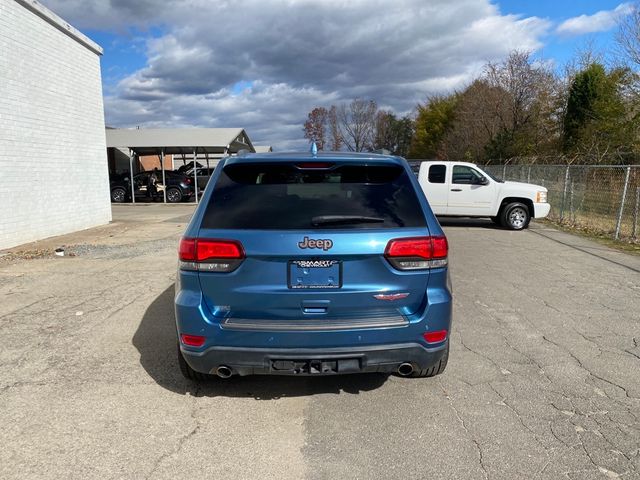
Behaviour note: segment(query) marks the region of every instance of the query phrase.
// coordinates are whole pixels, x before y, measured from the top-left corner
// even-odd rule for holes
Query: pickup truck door
[[[447,170],[447,164],[433,163],[435,164],[428,164],[426,171],[420,170],[419,182],[435,215],[446,215],[447,211],[447,206],[449,191],[449,179],[447,178],[450,174]]]
[[[448,215],[470,216],[491,216],[495,214],[494,209],[496,194],[496,186],[494,181],[475,168],[465,165],[459,165],[453,164],[449,189],[447,212]]]

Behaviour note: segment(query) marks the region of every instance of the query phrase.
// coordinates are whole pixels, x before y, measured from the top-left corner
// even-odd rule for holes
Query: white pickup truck
[[[542,218],[547,216],[551,208],[547,200],[547,188],[531,184],[500,180],[471,163],[443,161],[429,161],[420,163],[418,180],[436,216],[489,217],[496,223],[513,230],[527,229],[531,218]]]

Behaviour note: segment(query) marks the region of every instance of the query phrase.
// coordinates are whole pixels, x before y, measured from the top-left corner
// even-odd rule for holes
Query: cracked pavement
[[[442,222],[450,242],[455,305],[451,357],[445,374],[432,379],[407,379],[375,375],[311,378],[249,377],[195,384],[182,379],[176,365],[172,302],[177,242],[193,206],[114,206],[114,224],[42,242],[30,247],[47,250],[63,244],[77,256],[24,259],[10,255],[0,259],[0,478],[227,478],[294,479],[307,478],[574,479],[640,478],[640,259],[538,224],[523,233],[495,229],[488,221],[446,220]]]

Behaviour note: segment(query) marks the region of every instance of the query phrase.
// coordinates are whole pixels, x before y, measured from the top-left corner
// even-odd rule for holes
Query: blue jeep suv
[[[452,300],[447,264],[448,242],[407,162],[397,156],[337,153],[247,154],[222,159],[210,181],[180,243],[175,302],[179,365],[185,377],[198,380],[212,373],[224,378],[234,375],[268,374],[289,375],[321,375],[366,372],[394,372],[402,376],[429,377],[442,373],[447,365],[452,311]]]

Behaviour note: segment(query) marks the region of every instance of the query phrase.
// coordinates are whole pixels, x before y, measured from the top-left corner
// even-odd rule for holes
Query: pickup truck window
[[[430,165],[428,173],[428,182],[431,183],[441,183],[439,184],[445,183],[446,165]]]
[[[470,167],[466,166],[457,165],[453,167],[452,180],[452,184],[479,184],[483,176],[476,170]]]

